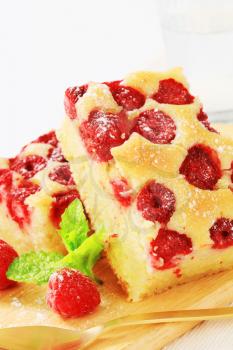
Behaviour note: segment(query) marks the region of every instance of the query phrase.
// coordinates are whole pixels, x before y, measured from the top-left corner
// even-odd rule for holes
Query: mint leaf
[[[47,282],[52,272],[56,270],[57,263],[63,258],[63,255],[54,252],[50,252],[46,253],[46,252],[41,251],[39,252],[31,252],[23,254],[19,257],[15,259],[9,267],[7,273],[8,278],[15,281],[33,283],[42,284]],[[41,271],[43,271],[43,275],[40,275]]]
[[[95,280],[97,280],[94,275],[93,268],[96,262],[100,257],[101,253],[104,249],[105,233],[104,229],[102,229],[88,237],[82,244],[79,248],[65,256],[61,261],[62,265],[65,267],[70,267],[78,270]]]
[[[97,280],[94,275],[93,268],[96,262],[99,258],[104,247],[105,231],[102,229],[88,237],[89,228],[82,204],[80,200],[75,199],[68,207],[63,214],[59,232],[69,253],[65,257],[58,253],[32,252],[24,254],[18,258],[16,258],[10,266],[7,272],[7,277],[12,280],[22,282],[41,284],[46,283],[49,279],[52,273],[59,269],[66,267],[76,269],[95,280]]]
[[[74,269],[78,270],[87,276],[98,282],[98,280],[95,276],[93,272],[93,268],[96,262],[99,258],[104,247],[104,243],[105,235],[103,229],[88,237],[80,246],[80,247],[73,251],[68,254],[59,261],[51,264],[51,266],[48,266],[47,269],[40,271],[38,275],[35,278],[35,283],[42,281],[47,282],[51,274],[57,270],[65,267]]]
[[[58,253],[32,252],[24,254],[14,260],[7,272],[7,277],[12,280],[20,282],[42,284],[47,283],[52,273],[62,268],[66,267],[76,269],[93,279],[97,282],[97,278],[94,276],[93,269],[96,262],[99,258],[104,247],[104,242],[105,236],[103,228],[89,237],[75,250],[69,253],[65,257]]]
[[[62,216],[62,221],[61,221],[59,233],[62,238],[64,244],[69,252],[74,250],[80,246],[86,239],[89,231],[89,226],[84,211],[83,206],[80,200],[75,199],[68,207],[65,211]]]

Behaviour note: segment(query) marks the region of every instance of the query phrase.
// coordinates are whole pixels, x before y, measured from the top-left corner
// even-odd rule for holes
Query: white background
[[[57,128],[63,117],[63,95],[66,87],[83,83],[90,80],[104,81],[110,79],[120,79],[124,74],[137,69],[159,69],[164,67],[166,63],[156,9],[156,0],[100,0],[96,1],[84,0],[0,0],[0,116],[1,120],[0,133],[0,156],[12,156],[26,143],[52,128]],[[215,323],[212,327],[206,326],[194,332],[192,337],[187,337],[170,348],[172,350],[233,349],[232,324],[230,321],[226,323]]]
[[[14,0],[0,0],[0,116],[1,120],[0,133],[0,156],[11,156],[20,149],[22,145],[52,128],[58,127],[63,117],[63,95],[66,87],[92,80],[103,81],[110,79],[120,79],[128,72],[141,69],[159,69],[163,60],[162,44],[156,11],[156,3],[152,0],[119,0],[115,1],[101,0],[96,1],[84,0]]]

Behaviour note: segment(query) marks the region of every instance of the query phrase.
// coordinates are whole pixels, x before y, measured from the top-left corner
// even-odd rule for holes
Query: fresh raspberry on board
[[[141,212],[144,219],[154,222],[166,223],[169,221],[175,210],[175,205],[176,201],[174,193],[169,189],[163,185],[155,182],[154,180],[151,180],[142,188],[138,195],[137,200],[137,209]]]
[[[165,114],[164,112],[152,109],[142,112],[139,116],[134,119],[134,126],[131,132],[136,132],[143,136],[143,137],[156,144],[170,144],[176,135],[176,126],[174,122],[171,117]]]
[[[18,255],[17,253],[9,244],[2,240],[0,240],[0,290],[3,290],[16,284],[16,282],[12,281],[7,278],[6,273],[10,265],[13,261],[14,259],[18,257]]]
[[[47,294],[46,299],[48,306],[57,313],[64,317],[78,317],[82,316],[87,315],[94,311],[100,303],[101,301],[99,292],[94,282],[89,278],[78,271],[72,269],[64,268],[52,274],[49,281]]]
[[[193,103],[194,99],[194,98],[189,92],[185,86],[182,83],[178,82],[172,78],[161,80],[160,79],[158,91],[152,96],[153,99],[160,103],[169,104],[180,105],[189,104]]]
[[[216,151],[208,146],[201,144],[196,144],[189,149],[186,157],[182,163],[179,170],[181,174],[183,174],[188,182],[193,185],[201,189],[208,190],[213,190],[216,184],[222,175],[221,164]]]

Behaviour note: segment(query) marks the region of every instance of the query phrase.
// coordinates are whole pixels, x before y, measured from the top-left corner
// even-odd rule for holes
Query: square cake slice
[[[78,183],[80,195],[95,230],[104,225],[108,235],[106,250],[107,257],[120,282],[127,291],[130,300],[137,301],[147,295],[164,290],[172,286],[229,268],[233,266],[233,140],[219,133],[211,126],[198,98],[191,95],[187,82],[179,68],[165,72],[136,72],[119,81],[100,83],[91,82],[80,87],[70,88],[65,92],[65,103],[66,117],[58,136],[64,155],[70,164],[74,179]]]
[[[51,131],[49,134],[43,135],[36,140],[24,147],[16,157],[9,159],[0,159],[0,238],[6,241],[10,244],[20,253],[32,249],[39,250],[64,252],[65,250],[60,237],[57,232],[62,214],[71,201],[78,197],[78,193],[74,185],[74,181],[68,164],[61,152],[55,132]]]

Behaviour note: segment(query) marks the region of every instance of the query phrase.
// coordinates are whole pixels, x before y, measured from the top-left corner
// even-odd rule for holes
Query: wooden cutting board
[[[179,286],[138,303],[130,303],[126,301],[126,297],[118,285],[116,280],[103,258],[96,267],[98,275],[105,282],[100,288],[102,299],[102,303],[97,312],[90,316],[74,320],[64,320],[60,317],[49,310],[45,302],[46,286],[40,287],[32,285],[21,285],[15,288],[0,293],[0,327],[7,327],[29,325],[50,325],[73,329],[81,330],[101,323],[114,318],[134,313],[168,310],[183,309],[204,308],[224,306],[233,302],[233,270],[204,278],[198,281]],[[101,338],[88,348],[88,350],[140,350],[145,347],[148,350],[156,350],[161,349],[169,343],[189,330],[197,325],[197,323],[190,322],[184,323],[157,325],[148,325],[128,327],[121,328],[107,333]],[[217,126],[226,134],[233,136],[233,126]],[[0,335],[0,347],[3,346]]]

